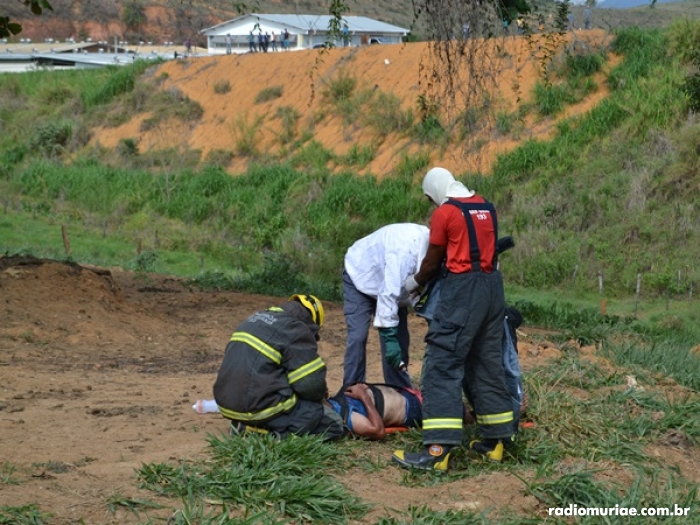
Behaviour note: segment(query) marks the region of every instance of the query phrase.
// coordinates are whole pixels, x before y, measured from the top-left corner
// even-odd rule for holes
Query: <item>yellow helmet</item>
[[[317,324],[319,327],[323,325],[325,315],[323,306],[320,300],[316,297],[312,295],[300,294],[294,294],[289,299],[290,301],[294,300],[299,302],[310,312],[313,322]]]

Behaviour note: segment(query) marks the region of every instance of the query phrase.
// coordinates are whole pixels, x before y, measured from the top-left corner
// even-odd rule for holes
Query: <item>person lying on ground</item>
[[[334,396],[325,402],[338,414],[342,417],[345,434],[362,437],[373,440],[380,440],[385,437],[389,429],[402,428],[419,428],[422,421],[422,399],[419,391],[402,387],[380,384],[357,383],[343,388]]]

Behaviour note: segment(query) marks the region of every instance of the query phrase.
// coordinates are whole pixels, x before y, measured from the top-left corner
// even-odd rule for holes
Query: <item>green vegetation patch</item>
[[[287,519],[325,523],[347,523],[348,519],[362,518],[369,507],[347,492],[331,473],[340,474],[331,465],[341,467],[344,462],[342,450],[334,444],[322,442],[318,437],[292,437],[279,442],[268,436],[247,435],[228,438],[209,436],[210,460],[198,464],[186,462],[176,466],[165,464],[145,464],[138,470],[140,485],[161,495],[181,497],[187,509],[197,508],[202,500],[215,501],[222,507],[210,516],[213,520],[230,514],[246,516],[267,514],[269,523]]]
[[[21,506],[0,506],[0,525],[49,525],[52,514],[42,512],[37,505],[32,504]]]
[[[279,85],[277,86],[271,86],[264,88],[256,95],[255,99],[255,103],[258,104],[264,103],[281,97],[283,93],[283,86]]]

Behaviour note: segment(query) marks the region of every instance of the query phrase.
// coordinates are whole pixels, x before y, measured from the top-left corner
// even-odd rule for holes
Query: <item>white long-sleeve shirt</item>
[[[395,327],[399,324],[398,307],[410,305],[409,295],[403,286],[406,279],[417,272],[427,251],[429,236],[429,228],[418,224],[408,223],[399,223],[385,226],[357,241],[348,249],[344,261],[345,269],[356,288],[363,293],[378,300],[374,320],[374,327]]]

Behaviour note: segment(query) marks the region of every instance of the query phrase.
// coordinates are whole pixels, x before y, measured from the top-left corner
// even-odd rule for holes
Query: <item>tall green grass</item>
[[[95,150],[76,155],[69,166],[62,157],[63,150],[74,151],[84,136],[84,124],[63,116],[86,105],[77,98],[88,75],[78,72],[73,76],[33,76],[37,85],[3,77],[0,81],[0,110],[13,124],[41,113],[32,96],[53,101],[61,119],[46,109],[30,134],[9,133],[0,142],[4,154],[0,160],[0,186],[14,199],[21,195],[38,212],[50,216],[64,211],[81,219],[81,209],[117,224],[170,222],[170,230],[198,228],[210,253],[227,252],[227,245],[250,252],[246,261],[257,261],[259,271],[274,250],[300,271],[300,278],[335,290],[345,249],[358,238],[389,222],[427,222],[430,210],[418,186],[429,161],[426,153],[416,154],[379,182],[371,176],[359,177],[353,171],[368,165],[374,155],[372,147],[356,145],[347,156],[336,156],[316,141],[296,140],[298,121],[291,111],[280,113],[283,131],[279,139],[289,147],[289,163],[274,163],[258,150],[259,121],[239,120],[234,131],[237,152],[260,161],[239,177],[231,177],[218,167],[188,168],[199,160],[198,152],[165,151],[140,153],[135,139],[121,153],[119,169],[102,165]],[[685,69],[666,54],[668,47],[664,32],[631,29],[618,32],[613,48],[626,57],[609,75],[613,93],[585,115],[558,124],[552,141],[529,140],[513,151],[498,158],[491,174],[458,173],[470,186],[498,205],[501,235],[514,235],[517,247],[502,260],[506,281],[533,288],[556,287],[587,293],[597,290],[599,274],[603,276],[606,296],[634,295],[638,273],[645,296],[687,296],[700,279],[695,262],[700,255],[698,223],[692,142],[697,124],[686,118],[688,101],[681,88]],[[382,119],[365,121],[383,135],[408,126],[403,132],[427,145],[440,143],[448,128],[431,117],[431,101],[421,101],[423,119],[415,123],[412,116],[400,113],[395,98],[360,85],[356,78],[342,72],[328,82],[323,95],[329,105],[359,123],[368,118],[368,107],[383,108]],[[92,82],[110,93],[129,90],[130,78],[141,72],[137,64],[125,72],[104,70]],[[579,79],[598,69],[602,59],[596,55],[571,55],[562,70]],[[342,172],[331,172],[333,165],[345,167]],[[111,99],[95,97],[102,104]],[[157,105],[156,98],[143,101]]]
[[[664,32],[633,29],[618,32],[613,48],[625,56],[623,62],[612,70],[609,77],[613,93],[585,115],[560,123],[552,141],[529,140],[513,151],[499,157],[490,176],[470,175],[466,182],[499,205],[502,229],[514,235],[519,245],[508,258],[516,272],[506,270],[507,277],[525,286],[538,287],[550,286],[594,290],[602,273],[606,290],[613,294],[634,294],[638,274],[642,275],[642,290],[647,294],[687,294],[700,278],[693,261],[700,255],[696,249],[700,229],[678,228],[689,219],[685,203],[695,202],[696,190],[675,194],[673,201],[662,196],[669,189],[653,174],[662,172],[673,157],[672,151],[697,124],[686,119],[688,102],[681,88],[685,73],[678,61],[667,56],[668,44]],[[680,287],[670,285],[679,271],[686,277]],[[689,180],[693,169],[686,162],[684,180]],[[689,132],[675,133],[678,128]]]
[[[355,240],[386,224],[399,221],[424,222],[429,205],[412,192],[412,180],[416,171],[425,167],[425,157],[417,157],[401,164],[395,177],[379,181],[371,177],[362,178],[349,173],[332,175],[321,165],[312,173],[297,171],[289,165],[267,166],[255,165],[244,175],[233,178],[220,168],[212,167],[178,173],[126,170],[87,163],[67,166],[48,160],[40,160],[28,164],[3,185],[22,197],[22,208],[43,220],[79,222],[98,235],[109,225],[110,236],[117,227],[133,247],[138,240],[147,240],[144,246],[157,253],[164,249],[179,251],[194,247],[209,259],[238,261],[238,267],[213,269],[207,264],[209,275],[203,277],[203,282],[227,284],[242,271],[250,272],[249,279],[237,282],[245,288],[264,293],[263,284],[267,282],[276,293],[287,294],[301,281],[329,292],[334,299],[339,298],[338,284],[345,250]],[[23,242],[21,248],[43,252],[41,246]],[[269,279],[276,275],[290,275],[291,268],[298,279]],[[232,254],[248,251],[247,257]],[[310,150],[312,163],[317,153]],[[274,288],[273,282],[279,282],[282,288]],[[153,245],[157,234],[160,246]]]

